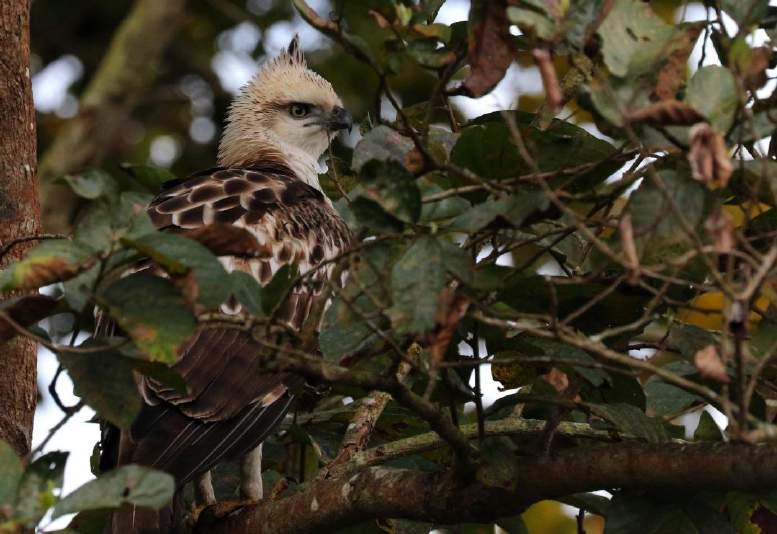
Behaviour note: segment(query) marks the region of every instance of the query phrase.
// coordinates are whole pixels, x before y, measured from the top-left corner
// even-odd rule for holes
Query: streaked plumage
[[[227,223],[247,228],[260,243],[260,253],[251,258],[220,257],[226,269],[248,272],[264,286],[283,265],[295,264],[302,273],[339,254],[349,244],[350,232],[318,184],[319,160],[335,130],[346,127],[350,119],[330,85],[307,68],[295,40],[286,52],[268,63],[233,102],[220,149],[220,167],[199,173],[183,181],[169,185],[149,204],[148,213],[159,230],[181,232],[213,223]],[[146,405],[131,429],[122,433],[117,463],[137,463],[157,467],[175,475],[179,487],[226,458],[244,455],[259,445],[283,418],[303,380],[292,375],[262,374],[257,356],[261,349],[248,333],[233,329],[203,329],[180,350],[178,360],[173,367],[185,381],[189,390],[184,394],[146,377],[139,383]],[[301,328],[331,268],[321,268],[303,284],[293,288],[280,317],[293,328]],[[114,517],[114,532],[127,532],[141,527],[164,528],[165,520],[141,518],[135,511]],[[222,311],[235,313],[240,306],[233,300],[222,305]],[[311,106],[306,114],[296,117],[294,106]]]

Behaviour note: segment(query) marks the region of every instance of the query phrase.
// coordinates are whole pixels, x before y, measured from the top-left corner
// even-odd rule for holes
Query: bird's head
[[[221,164],[231,166],[245,165],[273,155],[267,151],[277,150],[285,154],[307,154],[317,162],[339,130],[351,128],[353,120],[329,82],[308,68],[296,35],[288,47],[277,57],[267,62],[252,80],[245,85],[230,106],[226,127],[220,144],[219,157]]]

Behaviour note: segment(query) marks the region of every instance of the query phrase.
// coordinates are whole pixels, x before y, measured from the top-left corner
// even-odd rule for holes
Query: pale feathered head
[[[351,127],[351,116],[343,107],[342,103],[329,82],[308,68],[296,35],[288,47],[277,57],[265,63],[255,77],[243,87],[230,106],[226,125],[219,149],[219,163],[226,166],[240,166],[263,160],[293,155],[307,154],[317,161],[324,152],[337,131]]]

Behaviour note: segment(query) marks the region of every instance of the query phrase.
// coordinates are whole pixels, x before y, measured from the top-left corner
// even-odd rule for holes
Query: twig
[[[66,239],[66,236],[58,234],[36,234],[38,235],[25,236],[14,239],[5,244],[0,250],[0,262],[4,257],[14,246],[21,243],[38,240],[59,239]]]
[[[79,412],[84,405],[83,401],[79,401],[76,405],[67,409],[62,419],[54,426],[50,429],[47,435],[41,443],[31,452],[31,456],[34,456],[42,451],[53,437],[75,414]]]
[[[397,458],[426,452],[446,446],[446,442],[433,432],[428,432],[375,447],[356,453],[350,461],[334,468],[329,475],[334,478],[344,476],[363,468],[383,464]],[[485,421],[483,431],[485,436],[491,437],[503,435],[542,434],[547,421],[509,417],[495,421]],[[641,438],[625,433],[613,434],[612,430],[597,429],[586,423],[580,423],[561,421],[556,428],[556,434],[571,438],[580,438],[601,441],[637,440]],[[460,431],[466,439],[474,440],[479,438],[478,424],[474,423],[461,426]],[[672,439],[673,443],[687,443],[683,440]]]
[[[317,479],[329,478],[331,470],[351,459],[353,455],[365,448],[381,414],[392,397],[389,393],[382,391],[372,391],[362,400],[345,432],[338,455],[318,474]],[[400,382],[411,371],[411,366],[405,362],[400,362],[397,378]]]

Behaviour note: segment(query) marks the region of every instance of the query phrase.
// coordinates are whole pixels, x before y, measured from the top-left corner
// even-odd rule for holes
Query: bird
[[[147,212],[157,229],[164,232],[185,232],[215,223],[235,225],[252,233],[259,245],[258,258],[219,257],[227,271],[243,270],[265,286],[284,265],[295,265],[301,274],[316,268],[308,283],[292,287],[279,316],[290,328],[300,330],[320,292],[321,278],[332,271],[315,267],[340,255],[352,241],[350,230],[320,186],[318,175],[326,170],[319,162],[339,131],[352,129],[352,117],[329,82],[308,67],[296,36],[280,54],[266,62],[231,102],[219,147],[218,166],[169,184],[148,204]],[[128,430],[111,429],[103,438],[104,467],[134,463],[160,469],[174,476],[178,490],[192,480],[206,501],[214,501],[208,470],[226,458],[241,458],[241,496],[254,501],[261,498],[261,444],[276,427],[292,405],[301,377],[260,371],[260,345],[247,333],[238,329],[201,327],[179,350],[173,368],[188,386],[184,393],[145,376],[138,381],[144,404],[139,415]],[[112,514],[111,533],[171,531],[171,513],[127,507]],[[220,307],[223,312],[236,314],[241,306],[233,299]]]

